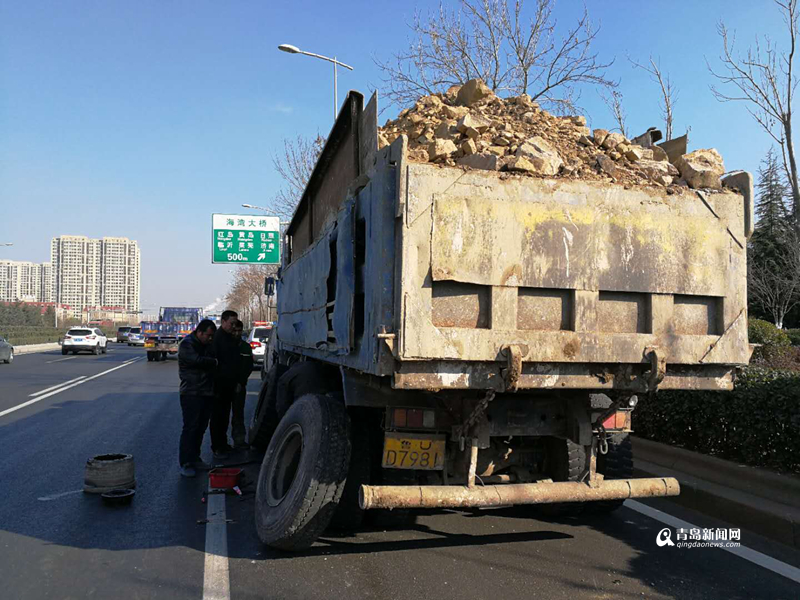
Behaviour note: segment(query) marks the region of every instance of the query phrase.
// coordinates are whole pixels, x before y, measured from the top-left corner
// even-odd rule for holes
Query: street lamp
[[[333,63],[334,83],[334,120],[335,122],[338,111],[338,96],[337,65],[353,71],[353,67],[339,61],[334,57],[332,58],[321,55],[300,50],[300,49],[295,46],[288,44],[282,44],[278,46],[279,50],[292,54],[301,54],[328,61]]]

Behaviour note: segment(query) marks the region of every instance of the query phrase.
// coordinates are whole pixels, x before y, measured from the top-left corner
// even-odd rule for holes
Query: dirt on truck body
[[[255,525],[263,542],[284,549],[305,549],[329,526],[355,528],[375,510],[537,504],[550,513],[615,510],[626,498],[677,495],[680,487],[673,478],[633,479],[629,433],[637,396],[665,389],[731,390],[736,369],[749,361],[746,310],[746,241],[752,231],[752,180],[748,173],[733,173],[718,190],[616,183],[610,178],[581,179],[473,169],[447,162],[413,161],[406,134],[388,141],[377,125],[377,98],[364,107],[362,96],[349,93],[287,232],[278,284],[278,326],[267,353],[267,373],[250,432],[250,442],[267,448],[258,482]]]

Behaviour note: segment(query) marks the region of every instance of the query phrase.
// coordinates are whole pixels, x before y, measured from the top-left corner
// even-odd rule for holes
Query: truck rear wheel
[[[250,445],[260,449],[266,449],[279,422],[276,408],[277,386],[278,381],[288,368],[284,365],[275,364],[262,384],[248,435],[248,440]]]
[[[343,403],[322,395],[308,394],[298,399],[289,409],[276,429],[263,460],[258,480],[255,502],[255,519],[257,532],[262,543],[282,550],[299,551],[309,548],[330,523],[344,488],[350,459],[349,419]]]
[[[586,456],[583,446],[577,444],[568,439],[549,438],[547,444],[547,451],[548,473],[554,482],[566,482],[577,481],[585,469]],[[571,516],[581,513],[585,503],[556,503],[538,505],[542,513],[552,517]]]
[[[149,351],[148,350],[146,354],[147,356],[147,361],[150,362],[154,361],[155,359],[154,354],[156,353]]]
[[[607,439],[608,445],[608,451],[605,455],[598,453],[597,458],[597,472],[603,474],[606,480],[628,479],[633,477],[633,453],[630,435],[626,433],[610,434]],[[624,500],[609,500],[587,503],[592,513],[605,514],[615,511],[623,505]]]
[[[330,524],[331,529],[350,531],[359,529],[363,523],[366,511],[360,508],[359,495],[361,486],[369,484],[372,465],[370,446],[369,423],[365,416],[351,413],[351,455],[347,478],[341,498],[337,509]]]

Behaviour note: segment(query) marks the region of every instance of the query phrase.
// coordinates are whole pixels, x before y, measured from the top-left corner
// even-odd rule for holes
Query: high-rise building
[[[0,301],[5,302],[52,302],[52,271],[50,263],[41,264],[25,261],[0,260]]]
[[[56,303],[69,306],[71,316],[80,317],[84,308],[108,308],[121,309],[127,312],[137,312],[139,308],[140,278],[140,253],[137,242],[125,238],[113,237],[93,239],[83,236],[64,236],[53,238],[51,245],[52,293]]]

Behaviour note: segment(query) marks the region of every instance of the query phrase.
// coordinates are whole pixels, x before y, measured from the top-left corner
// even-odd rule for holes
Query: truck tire
[[[598,453],[597,460],[597,471],[605,476],[603,477],[609,480],[633,478],[633,453],[630,435],[626,433],[610,434],[607,439],[608,443],[608,451],[605,455]],[[586,503],[591,512],[598,514],[608,514],[623,506],[624,500],[609,500]]]
[[[330,529],[353,531],[359,529],[363,524],[366,511],[360,508],[359,495],[361,486],[369,484],[372,465],[370,449],[369,423],[366,419],[351,415],[351,456],[345,486],[337,509],[330,523]]]
[[[547,443],[548,473],[554,482],[577,481],[585,469],[586,456],[583,446],[577,444],[568,439],[549,438]],[[584,503],[556,503],[539,505],[540,510],[545,516],[556,517],[571,516],[579,514],[583,510]]]
[[[255,502],[255,519],[258,536],[263,543],[280,550],[297,551],[309,548],[323,532],[331,521],[344,488],[350,459],[349,420],[346,409],[341,402],[319,394],[308,394],[298,399],[286,413],[276,429],[263,460],[258,479]]]
[[[341,376],[338,368],[314,361],[305,361],[293,364],[278,380],[276,402],[275,407],[279,418],[285,414],[294,401],[308,394],[314,394],[323,395],[340,390],[341,386]]]
[[[262,384],[248,435],[249,444],[259,449],[266,449],[279,422],[276,408],[277,386],[278,380],[289,369],[285,365],[275,364]]]
[[[146,356],[147,354],[147,360],[148,362],[152,362],[155,360],[154,353],[150,351],[147,351]]]
[[[132,454],[109,454],[96,456],[86,461],[83,492],[89,493],[102,494],[114,489],[130,489],[136,487],[134,460]]]

